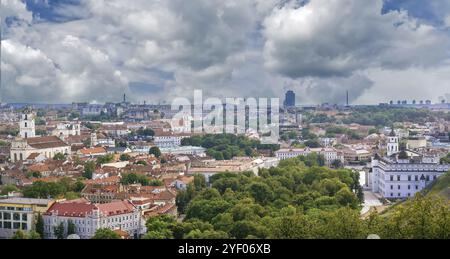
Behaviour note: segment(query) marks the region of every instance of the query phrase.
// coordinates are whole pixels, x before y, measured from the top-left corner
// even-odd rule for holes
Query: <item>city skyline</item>
[[[149,1],[137,0],[127,4],[123,1],[64,0],[36,1],[4,0],[0,11],[2,36],[1,47],[2,74],[0,101],[8,103],[41,103],[104,102],[113,101],[124,92],[135,103],[146,101],[150,103],[169,102],[173,99],[200,88],[207,95],[222,97],[240,97],[253,96],[282,98],[287,90],[294,90],[298,104],[345,103],[348,89],[351,104],[376,104],[393,100],[431,100],[435,103],[449,99],[450,73],[450,4],[443,0],[421,1],[372,1],[368,4],[353,0],[326,1],[322,0],[304,1],[251,0],[243,1]]]

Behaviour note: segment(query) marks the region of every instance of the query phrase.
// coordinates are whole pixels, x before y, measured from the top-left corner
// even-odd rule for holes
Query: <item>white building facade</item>
[[[47,158],[53,158],[56,154],[60,153],[66,155],[71,155],[71,147],[66,143],[57,137],[55,136],[50,136],[48,137],[38,137],[23,139],[17,139],[12,142],[10,152],[11,161],[13,162],[22,161],[26,160],[31,154],[36,153],[44,155]]]
[[[392,199],[413,197],[416,193],[421,191],[442,175],[450,170],[450,165],[441,165],[438,160],[433,163],[426,161],[422,161],[419,163],[412,163],[408,161],[401,162],[390,160],[386,158],[374,158],[372,162],[371,185],[372,191],[381,195],[386,198],[392,198]]]
[[[82,239],[89,239],[93,237],[98,229],[107,228],[113,230],[119,230],[127,232],[132,237],[137,237],[146,232],[143,220],[142,219],[140,210],[134,206],[131,202],[127,201],[116,201],[104,204],[94,204],[87,202],[62,202],[53,204],[43,216],[44,220],[44,228],[45,238],[52,239],[56,239],[54,228],[59,226],[62,223],[65,227],[65,234],[67,234],[67,227],[70,221],[75,225],[75,233]]]
[[[188,135],[172,134],[166,134],[168,135],[163,134],[154,137],[154,144],[160,148],[171,148],[180,147],[182,139],[190,137]]]
[[[81,124],[78,122],[69,122],[65,123],[58,123],[52,133],[53,136],[57,136],[61,138],[65,138],[71,136],[80,136],[81,134]]]
[[[387,156],[391,156],[399,152],[399,139],[395,134],[393,130],[388,138],[387,143]]]
[[[41,137],[36,137],[35,132],[35,127],[34,114],[30,112],[25,112],[27,113],[22,114],[21,119],[19,124],[20,128],[20,137],[15,139],[11,144],[10,155],[11,161],[14,162],[27,160],[28,157],[32,154],[41,154],[48,158],[53,158],[53,156],[59,153],[67,155],[70,155],[71,151],[71,147],[61,139],[55,136]]]
[[[21,119],[19,124],[20,130],[20,137],[24,139],[31,138],[35,137],[35,125],[34,114],[30,112],[27,112],[21,115]]]
[[[293,158],[300,156],[306,156],[313,153],[316,153],[320,155],[323,155],[325,159],[325,164],[329,166],[330,165],[336,160],[343,162],[343,158],[342,154],[335,149],[333,148],[306,148],[304,149],[282,149],[280,150],[275,152],[277,159],[282,160]]]
[[[436,156],[419,155],[410,151],[406,150],[399,152],[398,138],[393,133],[389,138],[387,148],[388,157],[381,157],[377,154],[372,160],[372,172],[369,176],[369,183],[373,192],[381,195],[382,197],[390,199],[402,199],[414,196],[416,193],[421,191],[435,181],[436,179],[450,170],[450,165],[446,164],[440,164],[440,159]]]
[[[202,157],[206,156],[206,149],[201,147],[187,146],[182,146],[178,147],[166,148],[161,148],[161,152],[164,154],[179,155],[193,155]]]

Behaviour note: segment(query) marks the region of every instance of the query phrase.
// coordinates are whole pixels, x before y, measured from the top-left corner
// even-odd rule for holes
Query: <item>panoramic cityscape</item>
[[[227,1],[199,0],[186,1],[118,0],[1,0],[0,164],[0,239],[163,239],[167,240],[212,239],[220,240],[321,239],[450,239],[450,4],[444,0],[417,1],[375,0],[294,1],[262,0]],[[190,247],[187,242],[178,254],[214,254],[212,247]],[[271,253],[269,243],[262,245],[240,253]]]

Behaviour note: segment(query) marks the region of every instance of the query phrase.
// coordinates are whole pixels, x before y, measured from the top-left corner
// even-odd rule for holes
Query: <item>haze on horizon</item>
[[[94,102],[120,101],[124,92],[134,102],[170,102],[173,97],[192,95],[194,89],[202,89],[206,95],[218,97],[283,97],[285,91],[292,88],[296,93],[300,104],[323,103],[343,103],[348,89],[352,104],[375,104],[392,100],[450,100],[450,0],[375,0],[371,1],[347,0],[129,0],[2,0],[0,10],[1,30],[1,77],[0,100],[4,102],[67,103],[83,101]]]

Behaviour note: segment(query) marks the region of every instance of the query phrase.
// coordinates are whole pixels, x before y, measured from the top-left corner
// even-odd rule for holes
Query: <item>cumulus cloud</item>
[[[372,101],[387,97],[390,93],[379,94],[388,77],[379,71],[396,74],[402,78],[413,68],[430,79],[438,75],[430,72],[434,67],[443,72],[449,65],[449,33],[442,28],[415,18],[406,8],[382,14],[383,0],[364,1],[356,0],[312,0],[308,1],[278,0],[132,0],[80,0],[76,6],[72,1],[60,1],[58,6],[50,8],[55,14],[53,19],[28,11],[21,0],[2,0],[1,17],[10,21],[4,30],[2,42],[2,100],[10,102],[26,102],[118,101],[124,92],[134,101],[170,101],[173,97],[190,95],[193,89],[203,89],[206,95],[230,97],[263,96],[282,96],[285,89],[296,89],[301,102],[331,102],[342,103],[346,90],[350,90],[353,102]],[[441,80],[436,80],[436,89],[446,89]],[[399,86],[393,95],[398,96],[407,86]],[[434,93],[436,98],[446,92]],[[445,0],[432,0],[439,3]]]
[[[192,89],[202,87],[212,91],[217,86],[230,78],[236,63],[245,61],[240,58],[247,49],[248,37],[255,26],[259,15],[268,10],[268,3],[262,5],[260,0],[244,0],[218,1],[204,0],[184,1],[180,0],[162,1],[135,0],[131,2],[119,0],[82,0],[78,11],[85,14],[86,18],[59,24],[41,22],[29,27],[16,28],[7,35],[21,43],[43,52],[50,59],[66,74],[80,80],[80,75],[87,79],[83,85],[76,84],[76,95],[70,95],[76,99],[84,97],[83,92],[97,98],[106,100],[110,95],[93,96],[100,90],[104,90],[107,83],[116,83],[106,88],[111,91],[116,90],[123,92],[129,91],[123,83],[135,81],[151,81],[145,83],[155,83],[155,70],[173,75],[163,83],[161,95],[176,89]],[[59,83],[56,79],[52,84],[56,87],[65,88]],[[72,6],[72,15],[81,16]],[[116,74],[120,74],[123,78],[117,81]],[[39,94],[35,98],[39,100]]]
[[[428,66],[439,64],[443,59],[447,59],[450,42],[448,35],[444,35],[431,26],[419,23],[404,12],[390,12],[385,14],[381,13],[383,0],[366,1],[352,0],[314,0],[301,7],[291,4],[275,10],[264,22],[266,42],[264,52],[268,68],[292,78],[311,76],[317,77],[348,76],[356,71],[374,67],[383,67],[400,69],[412,66]]]
[[[39,101],[52,100],[52,102],[71,102],[75,100],[94,100],[95,95],[102,98],[112,98],[127,85],[127,80],[109,64],[108,57],[100,51],[87,46],[78,38],[71,36],[66,36],[61,42],[60,46],[64,51],[57,50],[46,53],[38,49],[32,48],[14,40],[4,40],[1,47],[2,55],[2,95],[13,100],[22,100]]]
[[[0,18],[4,21],[8,17],[15,17],[19,20],[22,20],[27,22],[31,22],[32,18],[32,13],[28,11],[27,11],[25,3],[21,1],[17,0],[2,0],[1,3],[0,14]]]

